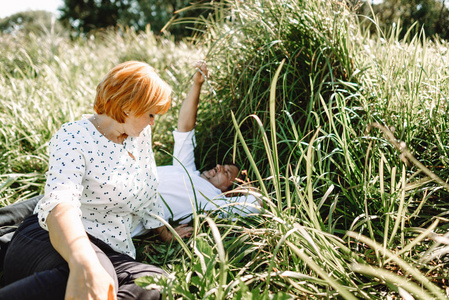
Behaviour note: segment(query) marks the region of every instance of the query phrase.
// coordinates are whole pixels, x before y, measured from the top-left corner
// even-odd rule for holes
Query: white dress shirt
[[[182,220],[180,224],[190,222],[194,207],[196,212],[207,211],[218,211],[222,217],[231,217],[233,213],[244,216],[250,213],[258,213],[260,207],[255,197],[251,195],[235,197],[227,197],[223,195],[221,191],[208,181],[200,176],[200,172],[196,169],[194,156],[195,138],[195,132],[193,130],[189,132],[183,132],[173,131],[174,137],[173,165],[157,167],[158,175],[160,179],[159,192],[164,203],[165,201],[164,210],[165,220]]]

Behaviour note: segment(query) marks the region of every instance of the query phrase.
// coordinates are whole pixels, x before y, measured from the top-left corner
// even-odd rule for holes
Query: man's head
[[[232,186],[240,171],[239,167],[233,164],[227,164],[223,165],[217,164],[216,167],[210,170],[204,171],[201,173],[201,177],[207,180],[217,188],[224,192],[228,191]]]

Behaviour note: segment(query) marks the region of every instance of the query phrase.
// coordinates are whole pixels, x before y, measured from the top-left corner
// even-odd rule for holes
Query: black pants
[[[7,250],[4,263],[4,278],[7,285],[0,290],[0,300],[21,299],[19,300],[36,299],[48,300],[64,298],[69,272],[68,264],[51,245],[48,232],[41,228],[37,219],[37,215],[33,215],[26,218],[16,231]],[[161,295],[158,290],[146,290],[134,284],[135,279],[142,276],[152,276],[165,273],[161,268],[138,262],[127,255],[116,252],[103,242],[94,237],[89,236],[92,245],[102,265],[115,281],[118,299],[160,299]]]
[[[9,205],[5,207],[0,208],[0,271],[4,270],[3,269],[3,262],[7,247],[16,229],[21,222],[27,217],[33,214],[33,211],[38,202],[42,197],[41,195],[35,197]],[[0,288],[3,284],[3,281],[0,281]]]

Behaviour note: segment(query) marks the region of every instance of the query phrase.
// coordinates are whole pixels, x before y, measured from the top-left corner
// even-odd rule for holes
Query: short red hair
[[[97,91],[94,105],[94,109],[97,114],[105,114],[114,119],[120,123],[124,123],[126,118],[126,112],[134,112],[135,116],[140,116],[156,107],[155,114],[165,114],[170,107],[171,99],[171,89],[167,83],[161,79],[154,69],[149,65],[145,63],[136,61],[128,61],[115,66],[104,78],[97,87]]]

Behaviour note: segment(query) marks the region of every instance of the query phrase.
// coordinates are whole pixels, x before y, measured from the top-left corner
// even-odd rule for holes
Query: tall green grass
[[[185,264],[185,272],[175,268],[175,277],[162,283],[168,295],[175,293],[188,294],[190,298],[223,297],[218,293],[220,272],[226,272],[228,297],[253,297],[257,294],[306,298],[384,299],[388,296],[434,299],[446,298],[445,287],[447,242],[443,235],[447,229],[447,166],[447,67],[447,43],[443,41],[431,42],[421,34],[398,40],[399,28],[392,28],[390,32],[379,31],[374,38],[357,23],[367,17],[357,17],[345,1],[306,1],[223,1],[214,9],[220,13],[204,22],[205,34],[200,42],[207,47],[214,74],[210,98],[214,106],[207,103],[202,107],[209,113],[200,115],[199,154],[205,166],[224,155],[245,162],[261,190],[269,200],[265,214],[248,223],[223,226],[222,240],[228,240],[228,226],[239,232],[232,240],[228,256],[246,259],[236,261],[228,257],[228,270],[219,269],[217,239],[209,241],[209,248],[205,248]],[[192,279],[187,286],[179,283],[186,274],[200,278],[212,276],[216,281],[200,284]],[[202,273],[195,269],[203,255],[215,258]],[[202,238],[194,237],[191,242],[193,247]],[[229,121],[229,109],[233,121]]]
[[[164,149],[171,149],[171,134],[179,102],[188,88],[188,80],[192,73],[187,64],[201,57],[208,60],[212,72],[199,110],[197,163],[204,168],[226,159],[241,162],[248,168],[249,179],[266,197],[263,214],[223,221],[210,215],[197,215],[194,219],[195,233],[191,239],[166,245],[150,240],[139,240],[141,260],[162,265],[171,275],[165,278],[141,278],[140,285],[158,285],[168,299],[289,299],[380,299],[411,296],[417,299],[444,299],[448,271],[447,208],[447,146],[448,44],[443,41],[430,42],[423,34],[408,35],[405,40],[398,40],[398,27],[370,36],[358,22],[377,22],[354,14],[347,2],[308,0],[227,1],[209,3],[217,13],[206,19],[197,20],[196,28],[203,28],[193,46],[164,39],[156,40],[150,32],[136,34],[131,31],[106,32],[87,40],[70,42],[57,37],[0,37],[8,51],[1,64],[2,116],[6,121],[1,125],[2,183],[0,190],[5,204],[41,191],[46,162],[46,143],[60,124],[90,111],[95,85],[111,66],[123,60],[139,59],[151,62],[174,88],[174,105],[170,113],[158,120],[153,140]],[[167,158],[158,153],[158,163],[165,163]],[[15,117],[23,114],[23,122]]]

